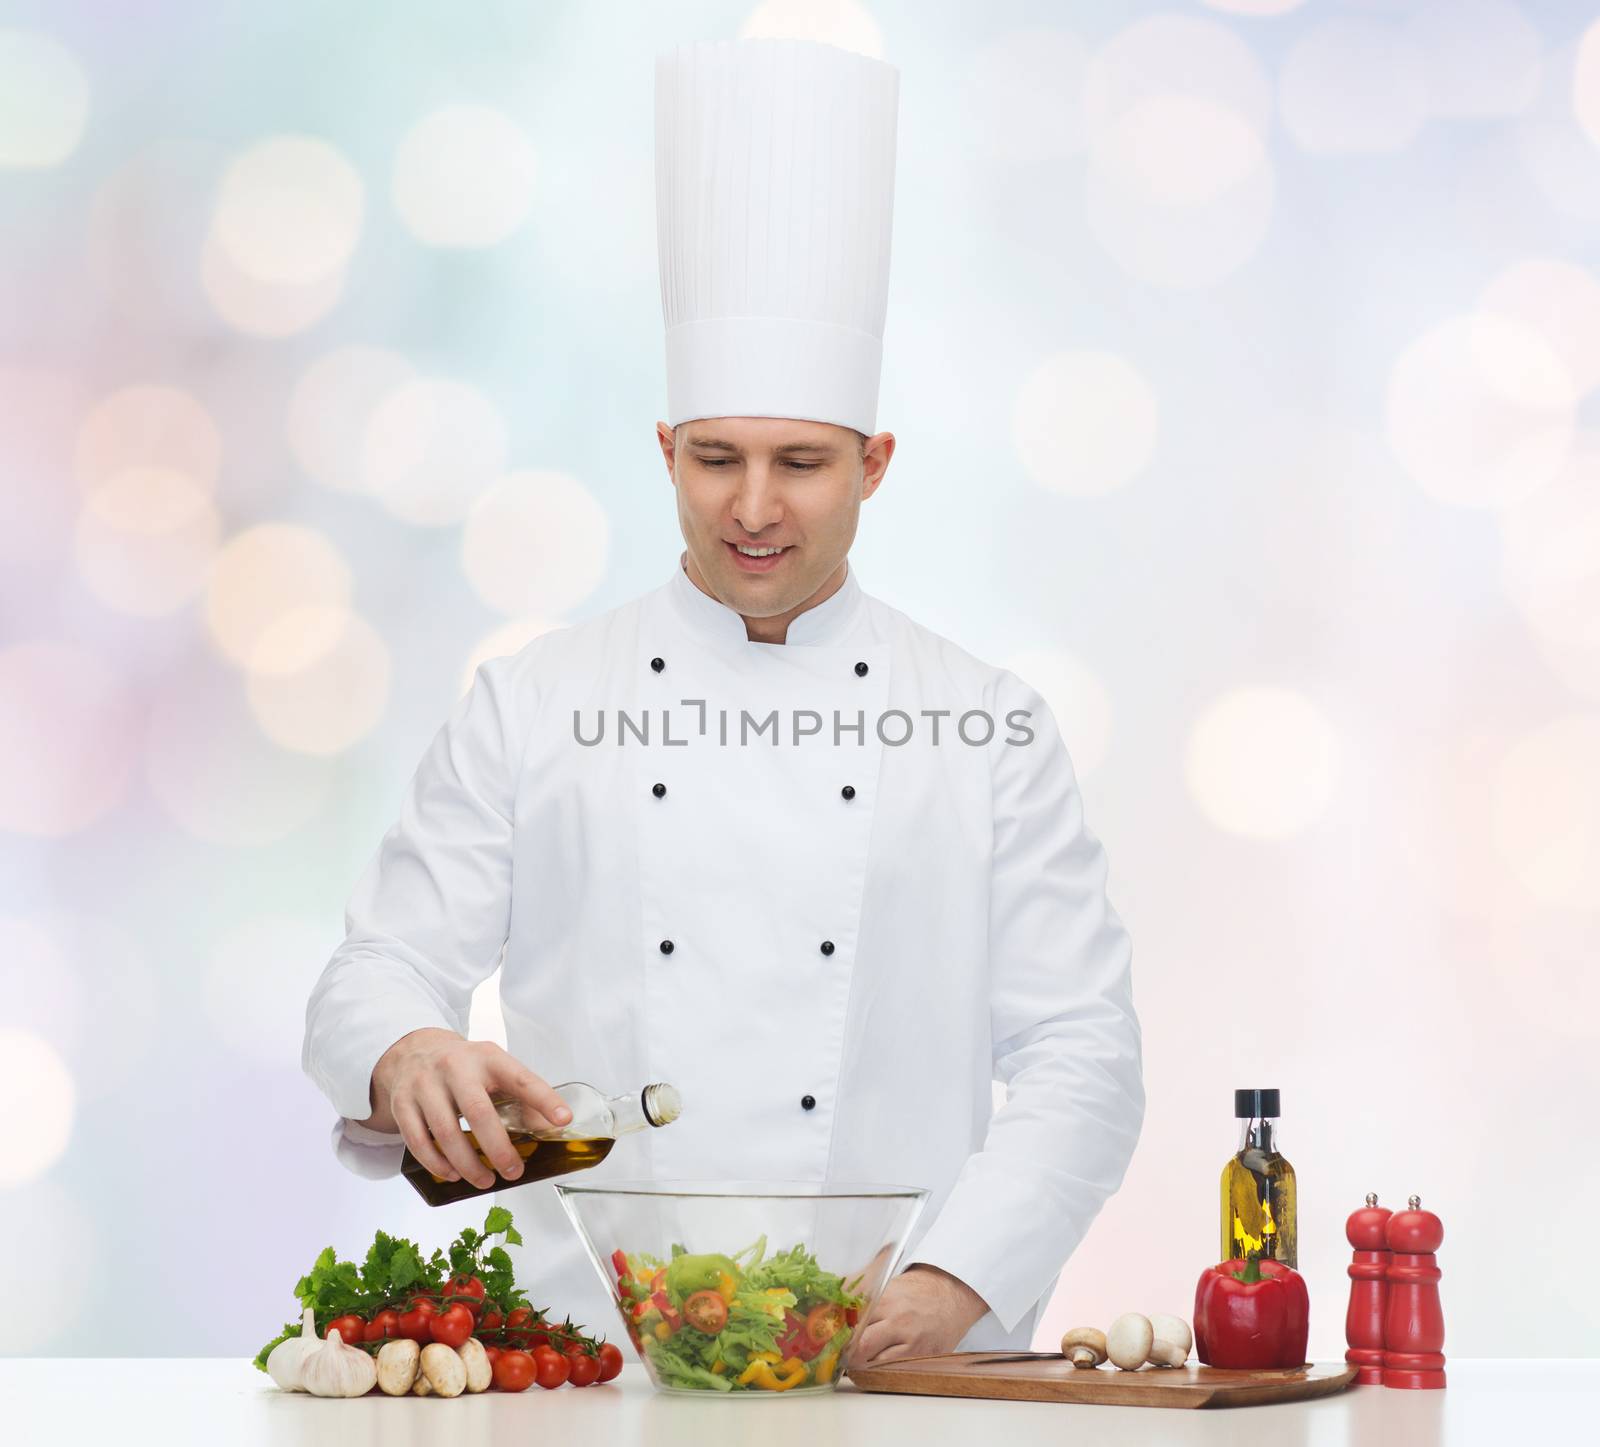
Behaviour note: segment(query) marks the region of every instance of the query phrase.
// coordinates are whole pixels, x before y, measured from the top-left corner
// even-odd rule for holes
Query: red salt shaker
[[[1385,1238],[1392,1255],[1387,1272],[1389,1295],[1385,1324],[1385,1346],[1382,1379],[1385,1387],[1435,1389],[1445,1387],[1444,1325],[1438,1287],[1441,1274],[1434,1256],[1443,1238],[1443,1225],[1435,1214],[1421,1210],[1419,1197],[1411,1196],[1407,1210],[1395,1213],[1386,1224]]]
[[[1356,1383],[1381,1384],[1384,1378],[1386,1315],[1389,1295],[1388,1272],[1391,1257],[1385,1231],[1393,1213],[1378,1206],[1376,1194],[1367,1194],[1365,1207],[1352,1213],[1346,1224],[1347,1240],[1355,1251],[1347,1272],[1352,1282],[1346,1321],[1347,1348],[1346,1362],[1358,1368]]]

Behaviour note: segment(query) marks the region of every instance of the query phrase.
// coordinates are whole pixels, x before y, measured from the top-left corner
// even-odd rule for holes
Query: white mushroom
[[[467,1378],[465,1364],[456,1349],[446,1344],[435,1342],[422,1348],[420,1360],[421,1371],[434,1393],[443,1397],[452,1398],[461,1395],[466,1388]]]
[[[434,1394],[431,1386],[426,1376],[419,1369],[411,1388],[411,1394],[424,1397]]]
[[[474,1337],[469,1337],[457,1350],[464,1364],[466,1379],[466,1392],[477,1393],[487,1390],[492,1382],[492,1366],[481,1341]]]
[[[1117,1367],[1129,1371],[1136,1370],[1145,1364],[1154,1340],[1153,1328],[1148,1318],[1138,1313],[1127,1313],[1118,1317],[1111,1325],[1107,1333],[1108,1357]]]
[[[1186,1363],[1192,1344],[1192,1336],[1188,1323],[1180,1317],[1164,1314],[1149,1317],[1154,1339],[1148,1355],[1149,1363],[1162,1367],[1178,1367]]]
[[[1061,1341],[1061,1352],[1075,1367],[1089,1369],[1097,1367],[1107,1359],[1107,1343],[1105,1334],[1096,1328],[1073,1328],[1064,1334]]]
[[[420,1347],[416,1341],[404,1338],[395,1338],[386,1341],[377,1354],[376,1362],[378,1387],[385,1395],[400,1396],[410,1393],[419,1375]]]

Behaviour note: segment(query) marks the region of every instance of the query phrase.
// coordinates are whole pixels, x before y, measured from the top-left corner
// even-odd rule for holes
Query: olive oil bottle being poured
[[[1279,1089],[1243,1089],[1235,1091],[1235,1115],[1240,1124],[1239,1149],[1223,1169],[1221,1180],[1221,1214],[1222,1260],[1247,1258],[1252,1251],[1292,1268],[1297,1266],[1296,1189],[1295,1171],[1279,1150]]]
[[[593,1167],[608,1156],[619,1137],[650,1127],[663,1127],[679,1117],[682,1102],[676,1088],[666,1083],[648,1084],[638,1093],[607,1097],[588,1083],[569,1082],[555,1088],[573,1114],[567,1126],[528,1130],[517,1101],[500,1094],[491,1095],[499,1118],[524,1164],[524,1171],[515,1181],[504,1178],[495,1169],[464,1120],[459,1123],[478,1158],[495,1174],[493,1183],[481,1188],[466,1180],[445,1180],[426,1169],[407,1148],[403,1156],[401,1173],[431,1206],[441,1205]]]

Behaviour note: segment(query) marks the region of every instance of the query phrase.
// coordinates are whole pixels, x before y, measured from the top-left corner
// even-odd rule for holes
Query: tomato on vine
[[[501,1353],[493,1364],[492,1376],[494,1385],[504,1391],[519,1392],[527,1389],[535,1380],[537,1369],[533,1359],[525,1353],[513,1350]]]
[[[477,1275],[469,1276],[458,1274],[449,1281],[445,1289],[445,1297],[470,1298],[456,1303],[463,1305],[476,1317],[483,1308],[485,1296],[485,1285]]]
[[[364,1339],[367,1324],[359,1315],[345,1314],[331,1320],[323,1334],[325,1339],[327,1331],[336,1331],[347,1346],[358,1346]]]
[[[428,1323],[431,1340],[453,1347],[460,1347],[472,1334],[474,1322],[472,1314],[465,1304],[457,1303],[432,1316]]]
[[[570,1362],[560,1353],[548,1348],[540,1348],[535,1355],[536,1378],[540,1387],[549,1390],[555,1389],[567,1382],[570,1372]]]
[[[399,1312],[392,1308],[387,1308],[377,1311],[366,1325],[363,1337],[364,1342],[380,1341],[400,1336]]]
[[[437,1313],[434,1303],[426,1297],[417,1297],[412,1300],[405,1312],[398,1314],[397,1330],[400,1336],[425,1344],[433,1340],[429,1325],[430,1320]]]

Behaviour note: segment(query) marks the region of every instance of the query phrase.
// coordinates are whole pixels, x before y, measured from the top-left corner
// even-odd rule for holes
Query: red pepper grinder
[[[1346,1222],[1347,1241],[1355,1249],[1348,1273],[1352,1283],[1346,1321],[1348,1349],[1345,1355],[1347,1363],[1358,1367],[1356,1383],[1381,1384],[1384,1379],[1386,1316],[1389,1295],[1388,1276],[1391,1254],[1387,1246],[1386,1228],[1394,1212],[1378,1206],[1376,1194],[1367,1194],[1365,1207],[1352,1213]]]
[[[1406,1210],[1392,1215],[1384,1232],[1392,1257],[1388,1267],[1389,1297],[1386,1316],[1383,1383],[1386,1387],[1436,1389],[1446,1386],[1443,1354],[1444,1324],[1438,1289],[1441,1274],[1434,1257],[1443,1237],[1442,1223],[1435,1214],[1421,1210],[1419,1197],[1411,1196]]]

